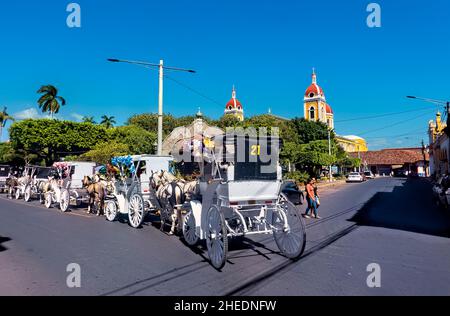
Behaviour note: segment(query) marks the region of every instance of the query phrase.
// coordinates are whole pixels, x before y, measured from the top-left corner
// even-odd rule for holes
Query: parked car
[[[401,177],[403,178],[408,176],[408,175],[407,171],[406,171],[402,169],[398,169],[394,170],[394,177]]]
[[[302,205],[304,202],[304,195],[302,191],[298,188],[297,184],[293,181],[289,180],[284,182],[281,189],[283,194],[294,204],[297,205]]]
[[[9,166],[4,165],[0,165],[0,193],[1,193],[6,190],[6,181],[9,176],[11,169]]]
[[[364,174],[367,180],[368,179],[375,179],[375,178],[374,174],[370,171],[366,171],[365,173],[364,171]]]
[[[347,181],[348,183],[353,182],[358,182],[360,183],[365,181],[364,178],[364,176],[357,172],[351,172],[347,177]]]
[[[449,191],[450,184],[450,180],[449,176],[443,176],[438,179],[435,183],[432,188],[434,200],[435,200],[437,205],[446,209],[449,207],[450,197],[450,189]]]

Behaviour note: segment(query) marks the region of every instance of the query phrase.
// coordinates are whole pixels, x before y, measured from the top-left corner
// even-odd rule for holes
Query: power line
[[[205,99],[213,103],[222,107],[223,105],[223,104],[209,97],[195,89],[173,78],[166,75],[164,75],[164,77],[172,81],[196,94]]]
[[[366,120],[374,119],[378,118],[389,117],[389,116],[405,114],[415,112],[425,111],[429,111],[429,107],[427,108],[411,110],[406,111],[389,113],[378,115],[362,117],[350,119],[335,121],[335,123],[339,123],[355,121]]]
[[[410,122],[411,120],[415,120],[425,116],[426,115],[428,115],[428,113],[426,113],[419,115],[419,116],[404,120],[404,121],[399,122],[376,129],[364,132],[365,133],[360,133],[360,135],[364,135],[368,134],[389,128],[403,124]]]

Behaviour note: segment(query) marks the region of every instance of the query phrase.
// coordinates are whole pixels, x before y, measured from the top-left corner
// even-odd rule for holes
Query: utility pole
[[[150,63],[146,62],[114,59],[108,59],[109,62],[118,63],[125,63],[132,64],[145,67],[146,68],[155,69],[156,67],[159,71],[159,87],[158,110],[158,132],[157,153],[158,157],[162,155],[163,135],[163,102],[164,96],[163,98],[164,88],[164,69],[167,69],[171,71],[185,72],[192,73],[196,73],[196,71],[189,69],[170,67],[164,66],[164,61],[161,59],[159,64]]]
[[[425,144],[423,139],[422,141],[422,148],[423,160],[423,164],[425,165],[423,165],[425,176],[425,177],[429,177],[428,176],[426,161],[426,149]]]
[[[162,156],[163,131],[163,100],[164,84],[163,80],[164,76],[164,61],[160,59],[159,70],[159,95],[158,116],[158,141],[157,154],[158,156]]]

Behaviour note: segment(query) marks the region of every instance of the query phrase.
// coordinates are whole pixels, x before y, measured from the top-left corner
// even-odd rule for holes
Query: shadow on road
[[[450,237],[450,211],[440,210],[433,201],[431,184],[428,180],[411,178],[404,181],[403,185],[394,187],[392,192],[379,192],[362,208],[357,213],[350,221],[354,222],[360,226],[367,226],[380,227],[442,237]]]
[[[12,240],[9,238],[0,236],[0,252],[3,252],[9,249],[3,246],[2,247],[2,243],[5,243]]]

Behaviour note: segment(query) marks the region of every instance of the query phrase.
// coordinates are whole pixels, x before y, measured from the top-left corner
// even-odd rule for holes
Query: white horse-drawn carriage
[[[201,199],[190,201],[187,206],[188,212],[184,218],[183,225],[183,235],[185,240],[189,245],[194,246],[201,240],[205,240],[211,263],[216,269],[220,269],[226,264],[229,238],[262,234],[273,234],[276,244],[283,255],[291,259],[297,259],[302,255],[306,242],[305,226],[297,209],[280,192],[282,181],[282,172],[278,160],[279,142],[278,138],[264,138],[233,136],[223,136],[214,138],[214,148],[202,163],[202,175],[199,183]],[[269,155],[271,160],[266,159]]]
[[[54,204],[58,204],[61,211],[66,212],[68,211],[70,204],[79,207],[83,202],[87,202],[89,199],[88,194],[83,184],[83,180],[85,176],[93,176],[96,164],[89,162],[58,162],[53,165],[53,172],[49,177],[47,189],[44,195],[45,206],[50,209]]]
[[[44,196],[44,203],[47,208],[52,208],[56,203],[59,207],[62,212],[67,212],[69,208],[70,200],[70,192],[69,194],[70,181],[71,167],[67,163],[62,162],[53,164],[53,169],[49,177],[48,183],[46,185]]]
[[[114,222],[120,214],[127,215],[129,224],[134,228],[139,228],[142,224],[145,218],[146,214],[145,204],[140,181],[137,176],[137,170],[131,156],[127,157],[117,157],[112,159],[112,165],[119,170],[114,181],[114,192],[108,194],[105,203],[105,215],[108,221]]]
[[[84,186],[83,181],[85,176],[92,177],[94,176],[94,171],[97,165],[96,163],[90,162],[67,162],[68,167],[70,168],[69,181],[67,189],[69,190],[70,201],[69,204],[79,207],[84,203],[88,203],[89,197],[87,190]]]
[[[141,226],[146,216],[150,212],[157,212],[161,210],[160,198],[158,198],[151,181],[154,174],[161,172],[167,172],[169,169],[169,165],[173,158],[166,156],[138,155],[127,157],[118,157],[113,159],[112,163],[118,170],[114,185],[114,192],[107,197],[105,204],[105,215],[108,221],[115,221],[119,215],[123,215],[128,216],[128,221],[131,227],[137,228]]]
[[[36,170],[35,167],[31,166],[32,165],[28,165],[26,166],[25,166],[19,178],[17,178],[17,183],[13,191],[14,191],[14,196],[16,200],[18,200],[25,196],[25,191],[30,184],[32,183],[33,179],[33,174]]]
[[[48,180],[49,176],[51,175],[52,169],[44,167],[36,166],[29,166],[30,174],[30,181],[28,181],[24,189],[23,196],[26,202],[32,201],[30,200],[34,198],[38,198],[42,203],[43,199],[43,187]],[[20,191],[16,191],[16,195],[17,193]]]

